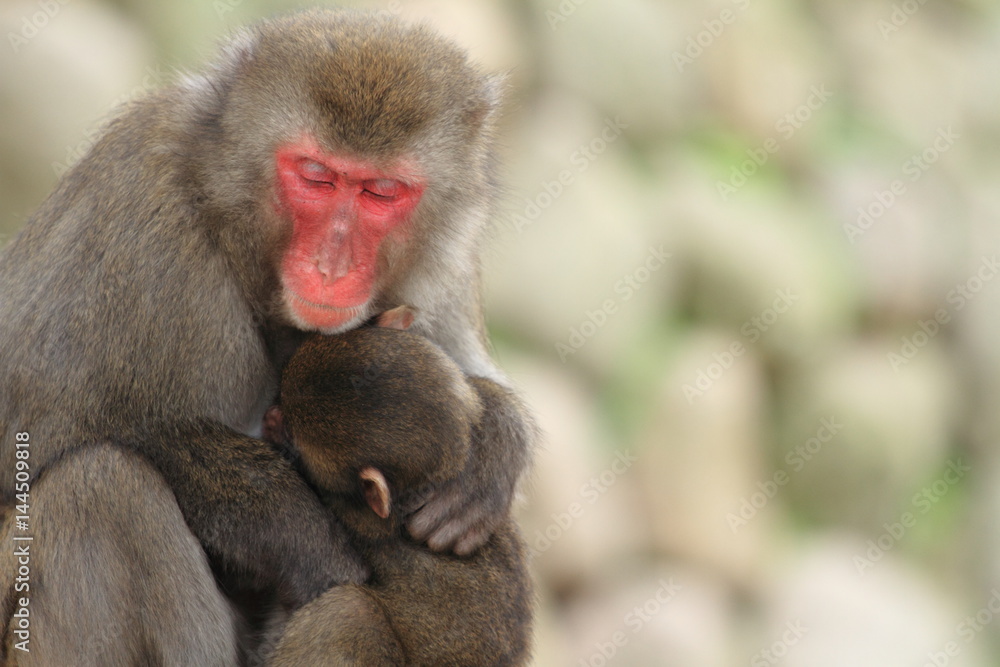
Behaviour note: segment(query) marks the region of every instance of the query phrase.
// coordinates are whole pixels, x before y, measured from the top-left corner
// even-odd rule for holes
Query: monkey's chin
[[[340,307],[318,304],[308,301],[290,291],[286,290],[286,302],[288,311],[294,324],[301,329],[308,331],[318,331],[324,334],[336,334],[356,327],[367,319],[369,308],[369,301],[353,307]]]

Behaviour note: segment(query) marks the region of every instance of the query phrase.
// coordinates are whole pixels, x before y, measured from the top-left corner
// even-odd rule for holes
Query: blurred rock
[[[992,12],[992,18],[982,22],[969,20],[977,25],[963,34],[962,46],[965,57],[962,70],[964,77],[962,88],[963,98],[961,108],[964,120],[963,127],[975,135],[996,137],[1000,128],[1000,119],[997,118],[995,100],[1000,99],[1000,80],[995,76],[993,64],[1000,49],[1000,38],[994,28],[996,22],[997,8],[992,2],[981,9],[988,17]],[[993,154],[988,142],[976,143],[984,153]]]
[[[523,33],[513,19],[509,3],[498,0],[481,0],[475,3],[463,2],[459,0],[393,0],[381,1],[365,3],[372,9],[387,9],[409,21],[429,23],[436,30],[468,49],[473,59],[488,71],[505,72],[525,67],[522,54],[526,51],[523,42]]]
[[[655,165],[663,185],[658,200],[659,234],[675,237],[676,257],[684,272],[682,279],[689,291],[685,295],[699,320],[731,327],[735,337],[794,358],[803,358],[845,336],[864,286],[855,274],[846,246],[820,210],[781,193],[764,175],[752,178],[725,203],[703,159],[685,151],[657,153]],[[781,292],[793,296],[784,313],[772,309]]]
[[[995,451],[993,444],[1000,436],[1000,412],[994,409],[1000,399],[1000,347],[995,343],[1000,326],[1000,275],[992,276],[988,270],[983,271],[984,280],[977,274],[988,265],[986,260],[1000,259],[1000,194],[995,185],[1000,176],[1000,164],[982,165],[969,161],[959,176],[967,191],[969,233],[966,242],[968,247],[962,258],[956,259],[953,271],[955,278],[951,288],[956,291],[956,303],[946,304],[955,317],[948,330],[954,334],[954,352],[962,361],[963,369],[973,377],[973,382],[981,391],[967,397],[968,404],[982,420],[983,429],[978,432],[984,445],[984,453],[991,454]],[[959,287],[965,288],[965,295],[957,291]],[[960,302],[963,306],[960,311],[957,307]]]
[[[653,398],[649,420],[642,426],[637,442],[638,470],[659,549],[665,553],[698,562],[745,581],[752,580],[760,564],[775,514],[780,513],[781,499],[744,517],[742,524],[732,518],[739,515],[743,499],[749,498],[770,475],[762,463],[760,436],[767,397],[758,352],[748,348],[738,355],[731,354],[732,338],[714,332],[700,331],[678,347],[675,364],[664,371],[662,383]]]
[[[766,625],[747,647],[741,663],[780,664],[790,667],[895,667],[938,664],[953,667],[978,667],[992,664],[983,657],[988,638],[975,632],[963,632],[966,617],[976,615],[994,593],[984,593],[970,603],[942,594],[943,585],[931,586],[931,582],[903,564],[891,550],[861,575],[853,562],[870,548],[860,540],[829,537],[812,543],[774,564],[774,585],[766,600]],[[782,659],[768,662],[764,650]],[[958,649],[953,657],[943,653],[950,648]],[[1000,593],[993,604],[1000,611]],[[982,634],[993,635],[993,627]]]
[[[566,610],[564,617],[572,647],[563,660],[547,664],[558,666],[592,666],[608,664],[701,667],[727,667],[734,664],[731,639],[735,632],[734,604],[725,586],[695,571],[656,564],[589,595]]]
[[[180,2],[164,3],[141,0],[115,0],[113,4],[141,25],[143,30],[156,44],[160,61],[174,66],[198,70],[215,54],[219,45],[233,30],[266,17],[296,8],[291,0],[212,0],[208,2]]]
[[[916,12],[906,13],[898,30],[894,30],[893,13],[901,3],[885,4],[825,0],[816,3],[821,22],[831,32],[829,45],[837,54],[837,66],[842,74],[845,91],[852,99],[844,100],[869,122],[885,128],[910,142],[919,143],[936,127],[956,122],[962,115],[966,64],[963,59],[967,37],[959,31],[942,29],[943,24],[959,20],[951,6],[929,3],[918,5]]]
[[[955,144],[947,144],[936,129],[929,129],[920,145],[892,147],[892,160],[886,160],[887,148],[856,145],[830,157],[828,170],[823,176],[823,185],[841,231],[841,239],[857,259],[869,292],[871,311],[878,320],[905,322],[947,305],[945,301],[952,282],[959,279],[957,269],[965,249],[966,239],[956,234],[954,228],[940,222],[954,217],[964,206],[961,196],[955,189],[955,166],[967,153],[960,137]],[[933,164],[922,162],[923,150],[937,151],[934,141],[947,148]]]
[[[532,664],[538,667],[552,667],[560,664],[570,652],[571,648],[562,627],[562,609],[556,605],[550,591],[536,582],[536,597],[538,604],[534,620],[534,640]]]
[[[995,455],[988,459],[986,463],[978,467],[972,486],[972,498],[970,502],[969,530],[964,536],[962,548],[956,548],[958,565],[983,591],[1000,587],[1000,537],[995,529],[1000,521],[1000,462]]]
[[[507,209],[500,211],[497,240],[487,259],[487,305],[493,317],[546,347],[554,359],[586,364],[607,374],[614,367],[623,348],[632,343],[633,334],[661,316],[669,306],[674,288],[674,251],[668,242],[651,243],[646,231],[650,227],[648,201],[628,160],[623,134],[629,131],[610,118],[602,118],[575,98],[555,95],[541,99],[532,114],[520,114],[521,126],[515,131],[510,172],[513,178]],[[557,343],[573,349],[568,353]]]
[[[704,8],[705,20],[718,21],[722,10],[729,9],[733,22],[721,28],[719,36],[705,49],[700,70],[720,111],[724,114],[727,128],[748,132],[759,143],[771,137],[781,143],[784,153],[811,141],[827,129],[844,92],[839,83],[839,61],[829,57],[816,26],[804,21],[795,8],[801,3],[786,0],[772,3],[750,3],[743,9],[741,3],[722,4],[714,11]]]
[[[961,407],[967,418],[963,425],[970,441],[973,455],[979,463],[973,477],[972,496],[969,501],[971,526],[963,549],[956,549],[962,556],[962,564],[986,590],[1000,585],[1000,534],[994,528],[1000,524],[1000,450],[996,447],[1000,439],[1000,412],[995,408],[1000,402],[1000,348],[997,344],[997,333],[1000,328],[1000,280],[993,279],[969,299],[965,308],[957,314],[951,329],[954,333],[954,352],[958,366],[966,375],[966,386],[973,389],[960,397]],[[1000,211],[1000,196],[993,184],[1000,173],[998,165],[987,168],[970,168],[962,180],[971,192],[970,221],[972,225],[973,246],[964,265],[965,273],[972,276],[975,266],[983,263],[974,253],[981,252],[991,257],[1000,255],[993,250],[1000,247],[1000,227],[996,224]]]
[[[68,165],[73,163],[95,142],[98,130],[117,105],[146,86],[157,87],[167,78],[161,70],[149,65],[151,53],[146,40],[138,29],[102,3],[82,1],[48,3],[59,10],[50,15],[38,3],[25,0],[11,0],[0,5],[0,30],[4,43],[0,51],[0,139],[0,200],[4,207],[0,233],[14,231],[39,204]],[[11,43],[11,34],[19,40]]]
[[[613,3],[544,2],[535,0],[531,28],[538,36],[545,69],[544,84],[578,93],[610,115],[620,115],[633,125],[633,132],[640,136],[655,136],[680,125],[686,115],[698,106],[699,81],[696,73],[679,74],[673,58],[674,51],[683,48],[687,27],[694,28],[702,16],[696,5],[685,6],[648,0],[623,0]]]
[[[932,338],[907,361],[902,337],[911,338],[921,331],[916,323],[898,337],[862,341],[818,358],[793,377],[781,402],[787,422],[780,432],[782,466],[801,469],[793,474],[788,488],[791,498],[815,517],[841,525],[856,526],[866,530],[879,529],[884,521],[895,520],[902,511],[914,511],[911,498],[923,485],[934,481],[948,467],[949,434],[956,421],[957,382],[939,338]],[[835,423],[839,429],[823,443],[823,421]],[[900,361],[887,357],[895,353]]]
[[[583,388],[579,377],[533,358],[511,355],[502,358],[502,364],[522,390],[543,432],[541,447],[536,454],[533,474],[525,490],[526,502],[518,509],[522,530],[532,552],[532,569],[547,588],[564,595],[603,578],[607,573],[621,567],[621,559],[631,553],[642,552],[648,543],[649,536],[634,486],[636,473],[629,448],[620,446],[613,449],[599,437],[603,428],[597,416],[599,412],[594,395]]]

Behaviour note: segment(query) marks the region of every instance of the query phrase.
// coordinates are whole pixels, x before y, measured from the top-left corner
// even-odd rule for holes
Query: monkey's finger
[[[440,527],[431,535],[427,542],[429,548],[434,551],[440,552],[452,550],[453,546],[464,536],[468,528],[467,524],[460,520],[451,520]]]
[[[412,538],[419,542],[423,542],[427,540],[432,533],[436,530],[445,517],[442,513],[434,512],[432,508],[425,505],[421,510],[413,515],[407,525],[408,530]]]
[[[432,533],[436,532],[443,523],[450,518],[455,511],[461,509],[459,490],[453,489],[446,493],[442,493],[426,503],[412,516],[407,525],[410,535],[416,540],[422,542],[426,541]]]
[[[487,539],[489,535],[488,515],[482,507],[475,507],[461,514],[450,519],[433,532],[428,541],[428,546],[434,551],[453,551],[459,555],[469,555],[479,544],[479,531],[485,531]],[[463,554],[459,550],[460,545],[468,539],[473,547]]]
[[[492,532],[489,526],[483,525],[476,526],[457,542],[454,548],[455,554],[463,557],[471,555],[487,542]]]

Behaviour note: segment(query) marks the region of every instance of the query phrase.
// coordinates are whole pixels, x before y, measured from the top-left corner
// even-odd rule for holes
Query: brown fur
[[[465,378],[455,364],[428,340],[405,331],[365,328],[331,338],[317,336],[303,345],[289,363],[282,385],[282,409],[303,469],[345,526],[374,574],[369,586],[339,586],[293,615],[272,664],[289,666],[354,660],[363,665],[435,665],[472,666],[525,664],[530,650],[531,596],[523,543],[512,520],[508,519],[476,553],[467,558],[435,553],[407,538],[402,531],[407,506],[397,502],[444,483],[461,472],[472,454],[469,443],[480,442],[469,429],[490,428],[483,406],[497,400],[504,391],[486,378]],[[373,468],[385,477],[388,518],[380,518],[367,501],[358,473]],[[344,624],[345,609],[352,609],[352,621]]]
[[[168,527],[175,539],[197,538],[228,587],[276,591],[286,608],[301,606],[336,582],[361,581],[366,573],[319,501],[293,469],[253,435],[275,394],[281,368],[301,337],[283,312],[276,267],[291,230],[275,207],[274,147],[306,132],[330,151],[347,151],[378,162],[408,155],[429,179],[408,238],[382,247],[372,309],[406,302],[426,315],[417,327],[466,371],[504,381],[487,354],[478,297],[478,253],[492,195],[492,119],[498,85],[475,70],[456,47],[423,28],[410,28],[386,16],[317,10],[263,23],[234,37],[207,71],[126,106],[0,256],[0,493],[7,502],[13,491],[14,433],[31,433],[31,467],[47,506],[67,509],[35,516],[54,536],[71,530],[76,516],[86,516],[99,539],[115,526],[141,525],[180,510],[190,534],[176,521]],[[121,554],[64,550],[55,558],[53,541],[41,541],[33,577],[78,602],[40,595],[34,610],[45,617],[46,652],[19,655],[23,664],[110,664],[83,659],[69,649],[80,630],[79,610],[91,604],[117,610],[130,621],[120,638],[122,655],[139,655],[151,641],[164,664],[187,664],[202,630],[202,618],[189,612],[164,619],[127,613],[144,607],[181,608],[191,595],[223,597],[202,578],[187,578],[165,587],[166,577],[184,577],[180,553],[161,550],[154,539],[135,539]],[[448,492],[431,498],[413,518],[412,529],[438,548],[473,549],[504,521],[517,478],[526,466],[533,427],[513,398],[501,411],[515,420],[495,433],[483,433],[482,451],[503,451],[503,463],[473,460]],[[146,479],[150,463],[160,476],[141,486],[106,483],[100,472],[83,476],[74,466],[110,464],[92,448],[110,446],[128,456],[122,468],[136,479]],[[96,585],[132,568],[141,568],[126,596],[118,586]],[[12,571],[0,569],[0,594],[10,594]],[[221,631],[221,642],[237,642],[230,630]]]

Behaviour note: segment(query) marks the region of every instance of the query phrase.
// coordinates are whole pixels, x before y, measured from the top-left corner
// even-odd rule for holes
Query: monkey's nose
[[[328,285],[347,275],[352,267],[352,254],[348,244],[342,242],[334,249],[321,251],[314,260],[314,265],[323,278],[323,282]]]

